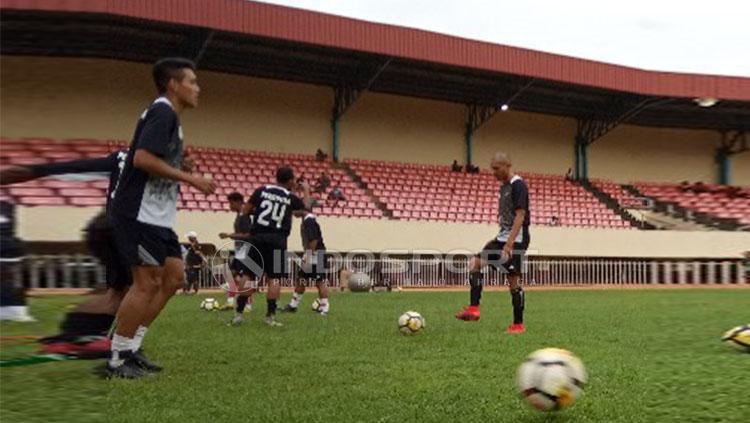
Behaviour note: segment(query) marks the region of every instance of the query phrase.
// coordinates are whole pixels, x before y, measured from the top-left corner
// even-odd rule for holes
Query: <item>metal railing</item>
[[[530,286],[630,285],[686,285],[749,284],[742,261],[734,259],[704,260],[614,259],[599,258],[585,259],[569,259],[532,256],[525,260],[523,282]],[[447,287],[468,285],[468,257],[434,258],[410,258],[333,256],[328,259],[327,274],[329,285],[336,287],[340,285],[340,270],[345,269],[354,272],[367,274],[376,286],[411,287]],[[32,255],[26,257],[17,271],[19,279],[28,288],[88,288],[104,282],[104,269],[96,258],[84,255]],[[199,288],[215,288],[232,276],[225,262],[214,262],[212,266],[207,266],[199,273]],[[505,284],[505,275],[490,266],[483,269],[485,285],[498,286]],[[289,287],[300,275],[299,259],[295,257],[288,260],[289,277],[282,283]]]

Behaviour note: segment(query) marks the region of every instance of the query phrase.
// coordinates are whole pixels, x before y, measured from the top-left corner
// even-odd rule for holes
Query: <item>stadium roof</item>
[[[574,117],[583,120],[610,120],[626,115],[628,122],[637,125],[748,131],[750,127],[750,78],[649,71],[455,37],[420,30],[362,21],[280,6],[237,0],[159,0],[121,1],[82,0],[63,2],[52,0],[5,0],[2,6],[0,42],[2,54],[109,58],[149,63],[165,55],[199,56],[202,69],[338,87],[367,88],[372,91],[493,107],[505,103],[517,110]],[[706,108],[695,105],[694,98],[719,98],[717,105]]]

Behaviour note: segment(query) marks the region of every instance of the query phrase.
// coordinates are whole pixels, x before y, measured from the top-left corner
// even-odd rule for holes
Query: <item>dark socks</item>
[[[64,320],[61,325],[61,331],[65,333],[80,335],[106,335],[114,322],[115,316],[107,314],[83,313],[67,313]]]
[[[248,297],[246,296],[240,295],[236,297],[236,312],[239,313],[243,313],[246,306],[248,302]]]
[[[275,299],[274,300],[268,299],[267,302],[267,311],[266,315],[267,317],[274,316],[276,312],[277,307],[277,303]]]
[[[482,272],[470,272],[469,277],[470,287],[470,305],[479,307],[483,287]]]
[[[512,303],[514,319],[513,324],[519,324],[523,323],[523,315],[525,303],[525,295],[521,286],[511,290]]]

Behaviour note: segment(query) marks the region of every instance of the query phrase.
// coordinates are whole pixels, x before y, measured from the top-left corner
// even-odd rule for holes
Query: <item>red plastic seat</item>
[[[95,206],[97,207],[106,205],[106,198],[103,196],[99,196],[97,197],[73,197],[68,199],[68,203],[71,205],[76,206],[88,207],[89,206]]]
[[[61,197],[22,197],[18,199],[18,204],[26,206],[62,206],[66,204],[65,199]]]

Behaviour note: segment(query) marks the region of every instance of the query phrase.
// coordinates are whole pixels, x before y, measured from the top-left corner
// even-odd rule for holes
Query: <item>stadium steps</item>
[[[366,195],[368,195],[371,201],[378,209],[382,211],[383,216],[393,220],[393,211],[389,209],[383,201],[373,192],[356,172],[348,165],[342,162],[343,163],[336,163],[335,167],[339,168],[345,171],[349,176]]]
[[[647,209],[628,209],[628,212],[643,222],[647,223],[660,230],[696,231],[704,231],[715,230],[714,228],[691,221],[686,221],[680,218],[672,216],[670,214]]]
[[[583,180],[578,182],[578,184],[597,198],[602,203],[624,220],[630,222],[632,227],[644,230],[652,230],[657,228],[646,221],[639,220],[620,205],[618,201],[608,194],[599,189],[590,182],[586,180]]]
[[[625,184],[621,186],[627,191],[637,197],[646,199],[651,205],[648,211],[642,212],[641,216],[659,229],[694,230],[726,229],[717,224],[715,218],[704,213],[699,213],[681,206],[676,203],[662,201],[656,198],[646,195],[633,185]],[[638,213],[634,210],[634,214]]]

